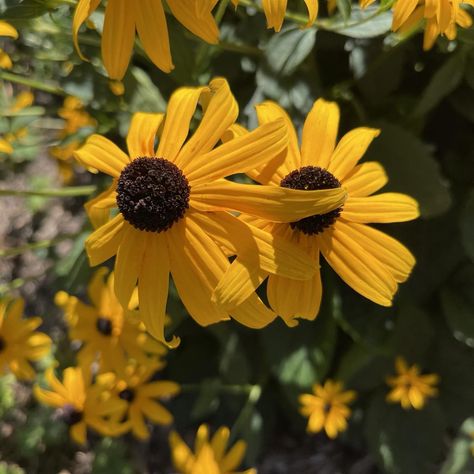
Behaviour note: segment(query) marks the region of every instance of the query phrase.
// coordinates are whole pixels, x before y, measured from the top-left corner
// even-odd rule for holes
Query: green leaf
[[[436,471],[436,465],[443,451],[443,440],[445,424],[441,410],[437,402],[433,399],[421,410],[404,410],[398,405],[387,403],[385,399],[386,391],[380,390],[372,399],[368,410],[365,431],[370,450],[375,457],[381,469],[388,474],[430,474]]]
[[[340,13],[345,21],[349,20],[351,16],[352,6],[352,4],[350,0],[336,0],[337,8]]]
[[[192,409],[190,415],[193,420],[199,420],[204,418],[215,412],[219,406],[220,402],[219,396],[220,394],[221,381],[217,378],[210,379],[207,379],[202,382],[199,393]]]
[[[283,76],[288,76],[294,73],[298,67],[306,58],[312,50],[315,43],[316,35],[316,30],[312,28],[310,29],[302,29],[295,27],[291,27],[282,30],[280,33],[272,36],[265,49],[265,57],[269,68],[273,72]]]
[[[370,38],[380,36],[390,31],[392,22],[392,16],[390,12],[382,12],[377,14],[378,6],[374,5],[362,9],[357,5],[353,5],[351,12],[351,20],[348,24],[345,19],[331,23],[330,29],[336,33],[346,36],[359,39]]]
[[[48,3],[43,1],[37,0],[24,0],[18,5],[16,5],[9,8],[2,14],[2,20],[7,21],[23,20],[36,18],[48,12],[49,8]]]
[[[461,238],[466,251],[472,261],[474,262],[474,194],[474,188],[471,188],[469,192],[468,196],[463,208],[460,218]]]
[[[455,90],[460,84],[463,79],[466,61],[466,53],[464,49],[460,49],[448,59],[433,76],[430,82],[426,88],[420,100],[413,113],[414,117],[424,115],[430,111],[441,102],[441,100]]]
[[[460,429],[456,438],[452,444],[449,454],[441,469],[440,474],[462,474],[474,471],[474,457],[472,454],[474,426],[474,418],[471,417],[465,420]]]
[[[390,179],[386,190],[405,193],[415,198],[419,202],[421,215],[425,217],[433,217],[442,214],[448,210],[451,204],[451,198],[448,187],[430,148],[411,132],[391,123],[383,121],[373,124],[382,131],[380,136],[374,140],[365,156],[364,161],[379,161],[385,168]]]

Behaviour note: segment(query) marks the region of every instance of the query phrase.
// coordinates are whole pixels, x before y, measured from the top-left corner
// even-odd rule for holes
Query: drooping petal
[[[127,143],[129,154],[132,159],[139,157],[155,157],[155,141],[158,130],[164,118],[164,114],[139,113],[135,113],[132,118],[132,119],[127,137]]]
[[[139,37],[147,54],[152,61],[158,68],[167,73],[171,72],[174,67],[172,62],[167,24],[164,9],[161,1],[151,0],[141,0],[136,2],[133,7],[136,11],[136,25]]]
[[[104,25],[102,39],[102,54],[104,66],[110,78],[116,80],[122,80],[130,61],[135,38],[135,9],[130,4],[129,0],[109,0],[106,7]]]
[[[248,134],[230,141],[194,159],[192,165],[192,170],[187,171],[186,175],[192,186],[202,182],[207,182],[238,173],[243,173],[267,161],[285,149],[287,145],[287,130],[283,121],[279,120],[261,126]]]
[[[86,59],[81,52],[78,40],[78,36],[80,28],[82,25],[97,8],[100,3],[100,0],[79,0],[75,12],[73,20],[73,39],[74,45],[79,56],[84,60]]]
[[[344,205],[341,215],[345,220],[360,223],[384,223],[403,222],[413,220],[419,216],[419,208],[416,200],[407,195],[399,193],[383,193],[381,194],[365,197],[349,197]]]
[[[94,198],[88,201],[84,206],[87,214],[94,228],[96,229],[105,224],[109,221],[111,208],[115,207],[117,206],[116,199],[116,182],[111,187]]]
[[[166,313],[166,306],[168,294],[170,266],[168,249],[165,234],[146,233],[146,263],[141,266],[138,284],[140,311],[140,316],[148,331],[154,337],[161,342],[171,347],[175,347],[179,344],[179,340],[175,336],[169,344],[166,340],[164,332]]]
[[[307,8],[308,10],[308,15],[309,17],[306,26],[309,27],[314,23],[317,17],[318,13],[319,5],[319,1],[317,0],[304,0]]]
[[[219,247],[192,218],[185,216],[182,220],[175,224],[166,234],[170,254],[171,272],[181,300],[190,314],[199,324],[206,326],[229,318],[226,312],[211,301],[211,294],[229,264],[227,259]]]
[[[338,132],[340,115],[339,108],[337,104],[333,102],[329,102],[319,98],[314,104],[305,121],[302,134],[301,157],[301,166],[318,166],[327,170],[331,156],[335,149]]]
[[[285,16],[287,5],[287,0],[262,0],[262,3],[267,21],[267,28],[273,28],[278,33],[281,29]]]
[[[178,155],[189,133],[190,123],[194,115],[200,97],[205,88],[180,88],[173,93],[168,104],[163,130],[158,147],[157,156],[175,162]]]
[[[135,436],[140,439],[144,440],[149,438],[149,432],[139,405],[133,403],[129,410],[129,419],[131,426],[132,431]]]
[[[267,326],[269,324],[276,318],[276,314],[264,304],[256,294],[251,294],[242,304],[230,311],[232,318],[239,322],[241,324],[254,329],[260,329]]]
[[[191,472],[195,457],[189,448],[179,435],[179,434],[174,431],[172,431],[169,436],[169,440],[174,467],[181,472]]]
[[[393,12],[392,29],[393,31],[397,31],[406,21],[413,12],[419,3],[418,0],[405,0],[403,1],[398,1],[395,5]]]
[[[397,288],[397,284],[394,278],[384,266],[361,246],[357,241],[353,240],[346,224],[339,220],[331,229],[316,237],[320,248],[325,258],[336,273],[351,287],[356,291],[370,300],[383,306],[390,306],[395,292]]]
[[[146,245],[145,232],[135,229],[132,225],[125,223],[121,242],[116,256],[114,278],[114,287],[115,293],[123,308],[128,308],[129,303],[133,292],[136,286],[142,265],[143,258],[147,249]]]
[[[208,101],[204,114],[198,127],[194,134],[183,147],[176,160],[176,164],[188,174],[194,170],[196,164],[195,157],[210,152],[221,138],[225,132],[235,121],[238,115],[238,106],[234,97],[226,80],[221,78],[216,78],[210,82],[208,91],[204,90],[203,95]]]
[[[382,165],[376,162],[365,162],[354,167],[352,171],[345,178],[342,183],[343,187],[347,190],[349,196],[354,197],[363,197],[368,196],[376,192],[384,186],[387,182],[388,178]]]
[[[88,256],[90,265],[94,266],[104,262],[116,254],[122,239],[124,223],[125,222],[121,214],[119,214],[106,224],[95,230],[85,241],[85,246]]]
[[[74,155],[79,161],[89,167],[97,169],[115,178],[118,178],[123,168],[129,164],[130,160],[128,156],[123,152],[116,145],[106,138],[100,135],[94,134],[88,138],[84,146],[75,152]]]
[[[18,32],[13,26],[8,23],[4,21],[0,20],[0,36],[4,36],[11,37],[15,39],[18,38]]]
[[[349,174],[357,163],[363,156],[374,138],[380,134],[380,130],[363,127],[360,127],[352,130],[342,137],[335,150],[331,158],[327,169],[338,179],[341,181]]]

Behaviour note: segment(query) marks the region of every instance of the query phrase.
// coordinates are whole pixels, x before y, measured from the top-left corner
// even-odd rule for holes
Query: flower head
[[[201,425],[196,434],[194,454],[189,448],[176,431],[171,433],[169,439],[174,467],[181,474],[256,474],[256,470],[252,468],[244,471],[235,471],[241,463],[246,451],[246,443],[240,440],[226,453],[227,446],[230,435],[230,430],[223,426],[216,431],[211,440],[209,440],[209,429],[207,425]]]
[[[409,31],[417,26],[420,22],[425,21],[424,45],[423,46],[425,50],[430,49],[438,36],[444,35],[451,40],[455,39],[456,35],[456,24],[464,28],[469,28],[472,24],[472,17],[461,6],[461,4],[474,6],[474,0],[399,0],[395,3],[392,30],[402,32]]]
[[[61,137],[63,138],[73,134],[85,127],[93,127],[97,125],[96,120],[85,110],[84,105],[79,98],[72,96],[65,97],[65,99],[62,107],[58,111],[58,115],[65,120],[63,129],[61,131]]]
[[[170,72],[174,67],[172,63],[166,18],[162,0],[143,0],[139,1],[121,0],[108,0],[105,12],[105,18],[102,41],[102,54],[104,65],[111,79],[121,80],[126,72],[132,53],[136,31],[145,51],[153,63],[164,72]],[[217,1],[189,0],[167,0],[166,4],[178,21],[190,31],[207,42],[214,44],[218,42],[218,28],[212,15],[212,9]],[[99,6],[101,0],[79,0],[75,13],[73,23],[73,29],[74,43],[78,52],[81,56],[78,41],[78,35],[80,27]]]
[[[149,437],[149,431],[146,425],[146,419],[161,425],[168,425],[172,423],[173,419],[171,413],[158,401],[177,395],[181,389],[177,383],[169,381],[153,381],[153,376],[161,366],[148,364],[149,365],[128,364],[125,369],[123,377],[119,379],[115,387],[115,391],[121,399],[127,402],[127,408],[126,415],[132,432],[137,438],[146,439]]]
[[[392,389],[387,396],[387,401],[394,403],[400,403],[404,409],[422,409],[429,397],[435,397],[438,392],[436,386],[439,381],[439,376],[435,374],[420,375],[420,369],[416,364],[409,367],[406,362],[402,357],[397,357],[395,363],[397,375],[387,378],[387,383]]]
[[[287,124],[290,137],[288,153],[278,155],[268,164],[247,172],[250,177],[262,184],[281,189],[285,188],[298,189],[308,193],[323,189],[344,189],[348,196],[346,203],[330,211],[320,212],[302,219],[295,214],[292,222],[276,224],[269,219],[258,219],[243,217],[246,221],[299,246],[318,261],[320,252],[333,269],[346,283],[363,296],[380,305],[390,306],[399,284],[407,279],[415,262],[414,257],[402,244],[382,232],[367,225],[406,221],[416,218],[419,214],[417,201],[406,195],[397,193],[373,194],[386,184],[387,177],[382,166],[376,162],[358,163],[374,138],[380,134],[379,130],[363,127],[351,130],[337,142],[339,111],[337,104],[318,99],[306,119],[303,129],[301,148],[290,118],[281,107],[272,102],[266,102],[256,107],[261,125],[281,117]],[[322,294],[322,286],[319,269],[311,280],[299,281],[279,275],[269,275],[267,294],[271,306],[289,326],[297,324],[294,318],[314,319],[318,313]],[[254,290],[266,276],[237,258],[215,290],[215,298],[223,307],[232,307]],[[231,294],[227,285],[228,281],[233,281],[243,268],[250,274],[258,274],[259,278],[247,280],[245,288]],[[245,135],[245,131],[234,128],[234,135]]]
[[[308,192],[289,189],[239,184],[226,180],[226,176],[247,171],[282,152],[287,144],[286,126],[282,120],[272,121],[241,137],[216,147],[219,140],[237,118],[238,108],[225,79],[214,79],[208,87],[178,89],[171,97],[166,114],[134,114],[127,139],[128,155],[104,137],[93,135],[75,155],[82,163],[111,175],[114,179],[111,187],[86,205],[89,215],[97,229],[85,242],[91,265],[96,265],[115,255],[115,291],[121,304],[126,308],[138,281],[140,315],[148,330],[159,340],[165,343],[164,322],[170,272],[183,303],[192,317],[202,326],[229,319],[229,314],[240,323],[255,328],[264,327],[276,317],[254,293],[227,311],[212,301],[212,292],[229,267],[228,253],[238,254],[269,272],[301,279],[308,278],[315,272],[315,263],[300,249],[236,218],[226,210],[237,210],[286,222],[296,213],[304,217],[320,210],[325,212],[339,206],[345,200],[345,192],[339,189]],[[194,134],[188,139],[190,124],[199,101],[203,104],[204,114]],[[110,220],[110,209],[117,207],[119,212]],[[175,337],[168,345],[175,347],[179,341]],[[236,280],[246,279],[249,275],[242,274]],[[158,134],[160,144],[154,146]]]
[[[58,293],[56,297],[56,303],[64,308],[67,320],[70,327],[70,338],[83,343],[78,355],[80,365],[85,371],[90,370],[91,364],[97,360],[100,372],[114,371],[122,375],[127,362],[131,358],[142,364],[157,364],[160,358],[166,354],[166,348],[160,343],[149,336],[136,314],[132,311],[138,302],[135,294],[131,304],[131,309],[124,309],[117,299],[114,292],[114,277],[113,272],[105,279],[108,272],[107,268],[100,268],[93,276],[88,286],[88,295],[92,305],[85,304],[75,297],[63,292]]]
[[[350,417],[351,411],[348,406],[356,397],[356,391],[343,391],[343,383],[328,380],[322,385],[313,385],[313,394],[304,394],[300,395],[299,400],[302,406],[300,409],[301,414],[309,418],[307,428],[308,432],[315,433],[325,430],[326,434],[331,438],[336,438],[339,432],[347,430],[347,419]]]
[[[262,0],[262,4],[267,21],[267,27],[272,28],[277,32],[281,31],[287,8],[287,0]],[[319,6],[319,0],[304,0],[308,11],[308,20],[307,27],[311,26],[317,18]],[[237,7],[239,3],[239,0],[232,0],[232,3]]]
[[[90,375],[86,375],[80,367],[69,367],[63,371],[63,382],[59,381],[51,368],[46,371],[45,378],[52,390],[45,390],[38,385],[34,385],[34,394],[39,401],[45,404],[59,409],[59,417],[70,427],[70,435],[78,444],[85,444],[87,439],[87,428],[92,428],[99,433],[105,436],[119,436],[128,430],[128,424],[118,422],[123,416],[126,407],[126,403],[113,395],[111,391],[107,389],[108,382],[103,384],[99,380],[92,384]]]
[[[35,331],[42,323],[42,319],[37,317],[22,319],[25,304],[23,298],[18,298],[9,303],[6,301],[0,301],[0,375],[4,373],[8,369],[15,374],[18,378],[26,380],[33,380],[35,373],[31,363],[39,360],[49,353],[51,346],[51,339],[45,334],[41,332]]]
[[[18,38],[18,33],[16,29],[8,23],[4,21],[0,20],[0,37],[3,36],[11,37],[15,39]],[[0,47],[0,68],[5,69],[12,69],[12,63],[11,59],[7,53]]]

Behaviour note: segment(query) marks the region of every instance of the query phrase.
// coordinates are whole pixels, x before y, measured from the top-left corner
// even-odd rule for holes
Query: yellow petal
[[[331,158],[327,169],[338,179],[341,181],[349,174],[357,163],[363,156],[374,138],[380,134],[380,130],[363,127],[360,127],[352,130],[342,137],[335,150]]]
[[[181,472],[191,472],[192,466],[194,463],[194,455],[186,444],[179,435],[179,434],[174,431],[172,431],[169,436],[169,441],[173,463],[176,469]]]
[[[107,2],[102,39],[102,54],[104,66],[110,78],[114,80],[122,80],[129,64],[135,39],[135,8],[131,7],[129,0],[112,0]]]
[[[97,169],[113,177],[118,178],[124,167],[128,165],[130,161],[128,156],[109,140],[103,136],[94,134],[88,138],[85,145],[73,154],[79,161],[87,166]]]
[[[332,228],[317,236],[318,243],[325,258],[336,273],[351,287],[356,291],[370,300],[383,306],[391,306],[393,295],[398,287],[392,275],[371,255],[365,250],[361,246],[357,241],[353,240],[347,230],[347,226],[340,219]]]
[[[281,29],[285,16],[287,5],[287,0],[262,0],[262,3],[267,21],[267,28],[273,28],[278,33]]]
[[[18,33],[16,29],[11,25],[8,23],[4,21],[0,20],[0,36],[4,36],[11,37],[15,39],[18,38]]]
[[[304,0],[307,8],[309,17],[307,22],[306,27],[310,27],[315,21],[317,17],[318,14],[319,4],[318,0]]]
[[[9,154],[13,153],[13,148],[9,142],[5,140],[0,138],[0,152],[2,153]]]
[[[132,159],[139,157],[155,157],[155,141],[158,130],[164,118],[164,114],[139,113],[135,113],[132,118],[132,119],[127,137],[127,143],[129,154]]]
[[[228,260],[217,245],[194,220],[186,215],[182,220],[175,224],[166,234],[170,254],[171,272],[180,297],[188,312],[199,324],[206,326],[229,318],[226,312],[221,309],[211,301],[211,294],[220,279],[229,265]]]
[[[81,445],[86,445],[87,441],[87,426],[85,422],[80,422],[70,427],[70,435],[73,440],[77,443]]]
[[[242,462],[244,456],[246,451],[247,446],[245,442],[239,439],[234,445],[228,452],[222,461],[220,465],[220,469],[224,472],[229,472],[233,471],[239,467]]]
[[[176,164],[184,170],[186,174],[192,172],[196,167],[198,160],[194,160],[195,157],[211,151],[225,132],[235,121],[238,115],[238,105],[230,90],[229,85],[225,79],[217,78],[210,82],[208,91],[204,90],[203,95],[209,94],[209,101],[200,123],[197,129],[193,135],[183,147],[176,160]]]
[[[189,133],[190,123],[193,117],[200,97],[205,88],[180,88],[173,93],[168,104],[163,130],[157,152],[157,156],[175,162],[179,152]]]
[[[228,427],[222,426],[216,431],[211,440],[211,446],[215,456],[215,459],[220,462],[224,457],[227,446],[230,436],[230,431]],[[228,470],[235,469],[233,468]]]
[[[116,254],[122,239],[124,223],[124,220],[121,214],[119,214],[106,224],[100,227],[91,234],[85,241],[85,246],[88,256],[90,265],[94,266],[104,262]]]
[[[318,214],[323,214],[342,206],[346,197],[346,191],[341,188],[311,191],[294,189],[272,186],[259,186],[236,183],[224,180],[220,180],[196,186],[191,190],[191,205],[202,210],[208,211],[232,209],[271,221],[278,222],[294,222],[304,218]]]
[[[82,54],[78,41],[78,36],[80,28],[82,25],[97,8],[100,3],[100,0],[79,0],[74,14],[73,23],[73,39],[74,45],[79,56],[84,60],[86,59]]]
[[[338,131],[340,114],[339,108],[337,104],[333,102],[329,102],[319,98],[314,104],[305,121],[302,135],[301,158],[301,166],[318,166],[327,170],[331,156],[335,149]]]
[[[363,197],[368,196],[376,192],[387,184],[388,178],[382,165],[376,162],[365,162],[354,167],[352,171],[345,178],[342,183],[343,187],[347,190],[349,196],[354,197]]]
[[[377,195],[365,197],[349,197],[344,205],[341,215],[345,220],[360,223],[382,223],[403,222],[415,219],[419,216],[419,210],[417,201],[407,195],[399,193],[383,193]]]
[[[188,171],[186,175],[191,182],[191,186],[221,178],[234,174],[245,172],[269,160],[287,147],[287,129],[282,119],[274,122],[262,125],[255,130],[243,136],[230,141],[194,159],[192,165],[192,171]]]
[[[266,306],[256,294],[251,294],[242,304],[230,311],[232,318],[246,326],[255,329],[260,329],[267,326],[269,324],[276,318],[276,314]]]
[[[117,253],[114,272],[114,287],[115,293],[123,308],[128,308],[131,297],[136,285],[142,264],[143,259],[147,251],[146,242],[146,232],[138,230],[126,222],[124,226],[122,238]]]
[[[116,183],[108,189],[89,201],[84,206],[87,214],[92,224],[95,229],[105,224],[109,221],[111,208],[115,207],[117,206],[116,199]]]
[[[136,15],[136,26],[140,39],[147,54],[154,64],[163,71],[169,73],[174,67],[172,63],[167,24],[164,9],[161,1],[151,0],[141,0],[135,3]]]
[[[413,12],[419,3],[418,0],[405,0],[403,1],[398,1],[395,5],[393,11],[392,30],[396,31],[406,22],[409,17]]]
[[[173,421],[173,417],[170,412],[161,405],[157,403],[150,399],[145,398],[141,402],[141,408],[144,414],[154,423],[162,425],[170,425]]]

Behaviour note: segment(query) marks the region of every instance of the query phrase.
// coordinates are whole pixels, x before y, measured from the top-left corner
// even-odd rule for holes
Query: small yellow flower
[[[212,292],[230,265],[226,250],[255,262],[267,271],[301,279],[310,278],[316,270],[316,263],[302,250],[236,218],[228,210],[245,211],[250,214],[286,222],[297,213],[303,217],[319,211],[326,212],[344,202],[346,194],[342,189],[307,191],[240,184],[225,180],[227,176],[247,171],[284,151],[287,145],[287,131],[283,120],[272,121],[243,136],[222,145],[217,145],[223,134],[235,121],[238,115],[238,106],[226,80],[217,77],[206,87],[178,89],[170,98],[166,115],[139,113],[133,116],[127,139],[128,155],[103,136],[93,135],[75,155],[83,164],[102,171],[113,178],[111,187],[89,203],[87,210],[96,229],[85,242],[91,265],[97,265],[115,256],[115,292],[122,305],[127,306],[138,281],[140,315],[148,331],[160,341],[174,348],[180,341],[175,337],[167,344],[164,334],[164,321],[170,272],[181,299],[191,316],[200,324],[205,326],[229,319],[229,315],[248,327],[261,328],[273,321],[275,316],[254,293],[227,312],[211,300]],[[199,101],[205,106],[203,116],[194,134],[188,133]],[[236,286],[249,277],[241,275],[235,280]],[[118,207],[119,212],[111,219],[111,209]]]
[[[18,33],[16,29],[5,21],[0,20],[0,36],[4,36],[11,37],[15,39],[18,38]],[[7,69],[12,69],[12,62],[9,56],[4,50],[0,48],[0,68]]]
[[[115,391],[120,398],[128,403],[126,414],[132,434],[140,439],[147,439],[150,434],[145,422],[146,418],[156,424],[165,425],[171,424],[173,420],[173,416],[158,400],[167,399],[178,394],[180,390],[180,386],[174,382],[161,380],[157,381],[152,380],[153,375],[161,368],[161,365],[149,365],[128,364],[125,369],[123,377],[117,383],[115,387]]]
[[[105,12],[105,20],[102,39],[102,54],[104,65],[111,79],[121,80],[126,72],[132,53],[136,31],[144,49],[154,64],[164,72],[169,72],[174,68],[171,57],[170,42],[164,8],[162,0],[142,0],[138,1],[122,0],[108,0]],[[167,0],[167,4],[172,13],[180,23],[197,36],[209,43],[214,44],[218,42],[219,31],[212,15],[212,10],[217,0]],[[101,0],[79,0],[75,13],[73,23],[73,31],[74,43],[78,52],[81,56],[78,41],[78,35],[80,27],[99,6]]]
[[[57,160],[59,169],[59,173],[63,183],[67,184],[71,183],[74,177],[74,169],[73,154],[81,145],[80,141],[76,140],[73,140],[63,145],[59,145],[49,148],[49,152],[51,156]]]
[[[246,451],[246,443],[240,439],[226,454],[230,433],[228,428],[223,426],[216,431],[211,440],[209,440],[209,429],[207,425],[201,425],[196,434],[194,454],[189,448],[179,435],[179,434],[173,431],[170,435],[169,439],[174,467],[181,474],[256,474],[257,470],[253,468],[237,472],[236,470],[241,463]]]
[[[128,430],[128,424],[115,421],[122,419],[126,408],[126,403],[113,395],[107,388],[108,383],[101,384],[99,379],[95,384],[91,385],[91,377],[87,375],[79,367],[69,367],[64,370],[62,384],[56,377],[52,368],[48,369],[45,374],[45,378],[52,390],[46,390],[35,384],[33,391],[36,397],[41,403],[60,409],[60,415],[63,421],[69,426],[71,438],[79,444],[85,444],[87,440],[87,428],[92,428],[99,433],[105,436],[120,436]]]
[[[19,379],[32,380],[36,375],[31,363],[39,360],[49,353],[51,348],[51,340],[46,334],[35,331],[42,323],[42,319],[37,317],[22,319],[25,304],[21,297],[10,302],[10,304],[6,301],[0,301],[0,375],[4,374],[8,369],[16,375]]]
[[[88,295],[92,305],[88,305],[64,292],[58,293],[56,297],[57,304],[64,308],[67,320],[70,327],[70,338],[74,340],[81,340],[83,344],[78,354],[79,365],[85,370],[90,370],[91,365],[95,360],[99,362],[100,372],[114,371],[121,375],[130,357],[142,364],[156,364],[160,358],[166,354],[166,348],[149,335],[133,310],[138,304],[135,292],[129,310],[124,310],[114,294],[114,276],[112,272],[105,281],[108,270],[101,267],[93,276],[88,286]]]
[[[8,155],[10,155],[12,152],[13,154],[13,148],[11,144],[8,140],[1,138],[0,139],[0,153],[4,153]]]
[[[30,91],[21,91],[15,98],[15,100],[13,104],[10,108],[10,112],[18,112],[32,105],[34,101],[34,94]]]
[[[343,383],[328,380],[322,385],[317,384],[313,386],[313,394],[304,394],[300,395],[299,400],[302,405],[300,412],[303,416],[308,417],[307,431],[311,433],[317,433],[324,429],[327,435],[332,439],[336,438],[339,432],[344,432],[347,428],[347,419],[351,416],[351,411],[347,405],[353,401],[356,397],[356,391],[343,391]]]
[[[262,0],[262,4],[267,21],[267,27],[272,28],[277,32],[281,31],[287,8],[288,0]],[[319,4],[318,0],[304,0],[305,3],[308,10],[308,21],[306,25],[308,27],[314,23],[318,14]],[[239,3],[239,0],[232,0],[232,3],[237,7]]]
[[[429,397],[435,397],[438,393],[436,386],[439,382],[439,376],[435,374],[420,375],[420,369],[416,364],[410,367],[402,357],[396,357],[395,366],[398,375],[386,378],[387,383],[392,389],[386,397],[387,401],[394,403],[400,403],[404,409],[409,409],[413,408],[419,410],[423,408],[426,402]]]
[[[96,120],[90,116],[88,112],[85,110],[84,105],[79,98],[72,96],[65,97],[65,99],[62,107],[58,111],[58,115],[66,121],[61,132],[61,138],[74,134],[82,128],[87,127],[95,127],[97,124]]]
[[[394,11],[392,27],[393,31],[398,31],[402,33],[413,29],[424,20],[425,22],[424,42],[423,46],[425,50],[430,49],[438,36],[444,35],[451,40],[455,39],[457,33],[456,28],[456,24],[464,28],[469,28],[472,24],[472,17],[461,6],[461,4],[474,6],[474,0],[398,0],[394,7]]]

